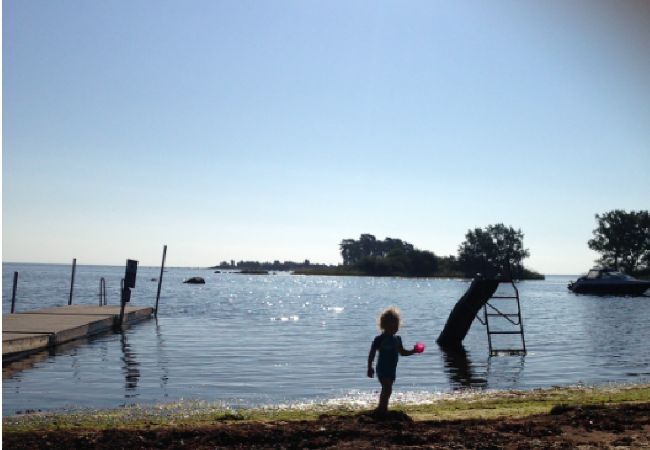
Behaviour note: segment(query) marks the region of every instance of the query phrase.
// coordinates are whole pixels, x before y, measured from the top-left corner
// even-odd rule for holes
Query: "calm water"
[[[565,286],[571,277],[550,277],[546,280],[519,283],[529,355],[489,357],[485,328],[475,321],[465,342],[466,354],[448,355],[434,345],[452,307],[469,286],[464,281],[345,277],[310,277],[285,275],[253,276],[223,273],[217,275],[206,269],[170,269],[165,273],[159,318],[138,324],[121,334],[107,334],[3,367],[3,415],[26,409],[94,408],[195,399],[219,401],[235,406],[341,399],[353,402],[375,399],[378,382],[365,377],[367,354],[372,338],[377,334],[376,317],[385,306],[398,305],[405,321],[400,332],[406,346],[422,341],[428,345],[424,354],[400,359],[395,391],[404,398],[463,389],[525,389],[582,383],[594,386],[614,382],[646,382],[650,380],[650,298],[600,297],[572,295]],[[3,264],[3,315],[10,311],[12,271],[19,271],[17,311],[67,304],[70,279],[70,266],[23,264]],[[118,304],[118,289],[123,267],[77,266],[74,304],[96,304],[100,276],[107,279],[109,304]],[[154,306],[159,268],[140,267],[132,301],[137,305]],[[185,285],[181,280],[196,275],[205,277],[206,285]]]

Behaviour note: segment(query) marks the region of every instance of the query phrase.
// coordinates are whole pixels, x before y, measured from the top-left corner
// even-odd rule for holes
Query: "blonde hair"
[[[385,330],[390,323],[394,323],[396,325],[396,329],[400,329],[399,328],[401,321],[400,313],[399,309],[393,307],[389,307],[382,312],[380,316],[378,321],[378,325],[381,330]]]

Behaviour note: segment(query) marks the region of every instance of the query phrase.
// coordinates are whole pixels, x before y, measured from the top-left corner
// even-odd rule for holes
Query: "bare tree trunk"
[[[499,281],[492,279],[486,280],[474,279],[466,292],[458,301],[452,310],[446,323],[444,328],[437,339],[437,343],[442,347],[448,348],[461,347],[463,340],[466,336],[476,315],[497,289]]]

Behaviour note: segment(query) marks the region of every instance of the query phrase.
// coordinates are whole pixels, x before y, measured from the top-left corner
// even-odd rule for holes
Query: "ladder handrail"
[[[487,309],[484,303],[483,309],[484,315],[484,319],[486,327],[489,348],[490,350],[490,354],[492,354],[492,343],[490,330],[489,321],[487,313]]]
[[[522,317],[521,316],[521,310],[519,294],[518,288],[515,285],[513,280],[511,278],[511,285],[512,285],[514,289],[516,294],[517,310],[519,326],[520,327],[522,344],[524,353],[526,353],[525,336]]]

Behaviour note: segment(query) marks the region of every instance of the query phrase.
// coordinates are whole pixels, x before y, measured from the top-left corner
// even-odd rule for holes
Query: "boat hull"
[[[570,284],[569,289],[575,293],[581,293],[605,295],[629,295],[640,296],[644,294],[646,290],[650,289],[650,282],[639,281],[634,283],[587,283],[578,281]]]

